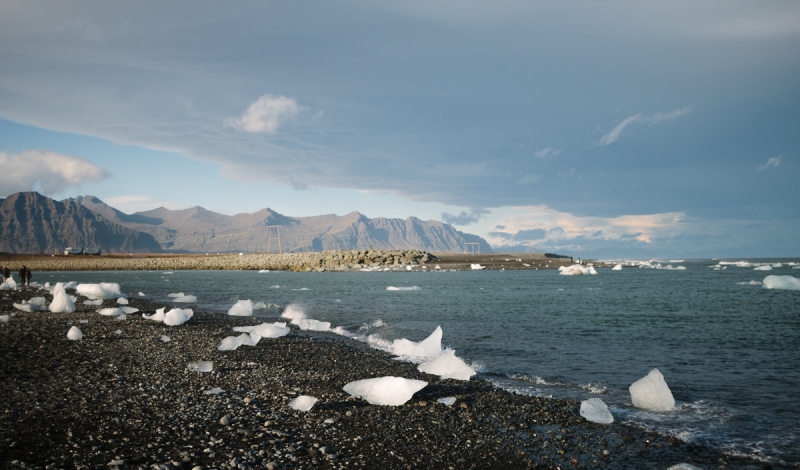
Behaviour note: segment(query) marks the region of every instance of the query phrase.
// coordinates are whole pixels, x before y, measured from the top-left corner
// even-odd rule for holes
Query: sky
[[[74,2],[4,1],[0,9],[0,197],[31,189],[58,199],[92,194],[127,214],[163,206],[174,210],[198,205],[228,215],[269,208],[292,217],[359,211],[367,216],[436,219],[485,238],[496,250],[543,251],[613,257],[729,257],[800,256],[800,1],[555,2],[515,1],[465,1],[197,2]]]

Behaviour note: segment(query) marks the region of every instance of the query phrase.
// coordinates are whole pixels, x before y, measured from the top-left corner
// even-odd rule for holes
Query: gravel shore
[[[579,415],[579,402],[523,396],[500,390],[483,380],[439,380],[364,344],[325,333],[312,334],[295,330],[280,339],[263,339],[254,347],[243,346],[234,351],[217,351],[222,338],[235,334],[231,327],[260,324],[263,319],[198,312],[185,324],[172,327],[131,314],[124,322],[95,313],[99,307],[79,305],[77,313],[16,312],[12,304],[34,296],[52,296],[32,290],[0,292],[0,315],[15,314],[0,325],[0,462],[6,468],[372,468],[492,469],[555,468],[664,469],[685,461],[702,468],[772,468],[762,463],[726,456],[716,451],[618,423],[603,425],[588,422]],[[341,391],[346,382],[389,375],[424,380],[430,383],[402,407],[372,406]],[[294,411],[287,404],[298,395],[310,395],[320,399],[309,412]],[[212,373],[188,371],[188,362],[213,361]],[[129,305],[150,313],[163,306],[132,298]],[[83,340],[67,340],[67,332],[73,325],[83,330]],[[453,406],[440,405],[436,399],[451,396],[458,398]],[[224,390],[218,394],[206,393],[215,387]],[[117,306],[107,299],[103,307]]]

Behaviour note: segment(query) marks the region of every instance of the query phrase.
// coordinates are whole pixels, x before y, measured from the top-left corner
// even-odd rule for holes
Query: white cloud
[[[130,214],[137,212],[146,211],[162,207],[173,210],[183,209],[188,206],[181,204],[169,201],[160,200],[148,195],[125,195],[106,198],[100,198],[108,205],[122,212]]]
[[[2,168],[2,178],[0,178],[0,194],[7,195],[22,191],[38,191],[48,194],[55,194],[72,187],[80,186],[87,182],[97,181],[108,177],[109,173],[104,169],[88,160],[82,158],[60,154],[47,150],[27,150],[14,154],[0,152],[0,168]]]
[[[672,121],[690,112],[693,106],[689,106],[684,108],[678,109],[665,113],[660,112],[650,116],[644,116],[640,113],[629,117],[625,119],[616,126],[611,131],[600,138],[596,145],[599,146],[607,146],[618,140],[625,128],[632,124],[640,123],[643,124],[648,124],[652,126]]]
[[[770,158],[766,163],[762,165],[757,168],[757,171],[762,171],[766,169],[777,168],[782,162],[782,154],[781,156],[775,157]]]
[[[534,155],[539,158],[543,158],[552,157],[558,156],[561,152],[561,151],[562,150],[549,147],[547,148],[541,149],[535,152]]]
[[[632,123],[638,122],[641,118],[641,114],[637,114],[627,118],[621,122],[613,129],[605,135],[598,141],[597,145],[602,146],[606,146],[611,144],[615,142],[619,137],[622,132],[626,127]]]
[[[272,135],[276,134],[280,126],[286,122],[295,118],[304,108],[298,105],[294,99],[279,95],[265,94],[249,106],[239,119],[231,118],[224,119],[224,126],[251,133],[266,133]]]

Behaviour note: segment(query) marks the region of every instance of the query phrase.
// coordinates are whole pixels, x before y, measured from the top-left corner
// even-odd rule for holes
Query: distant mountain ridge
[[[285,251],[319,251],[341,249],[419,249],[436,252],[462,252],[466,242],[478,243],[482,252],[492,252],[488,243],[478,236],[460,232],[450,225],[437,221],[423,221],[415,217],[405,219],[369,218],[355,211],[344,216],[326,215],[307,217],[288,217],[267,208],[254,213],[246,213],[230,216],[213,212],[199,206],[181,210],[170,210],[162,207],[129,215],[115,209],[94,196],[80,196],[73,200],[116,224],[152,235],[164,250],[179,252],[222,252],[241,251],[256,252],[277,251],[277,239],[270,240],[267,226],[279,226],[281,248]]]

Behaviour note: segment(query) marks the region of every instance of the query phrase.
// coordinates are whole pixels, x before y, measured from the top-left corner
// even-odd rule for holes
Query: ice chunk
[[[120,285],[116,283],[110,283],[88,284],[83,283],[76,286],[76,291],[80,294],[91,299],[112,299],[121,297]]]
[[[348,383],[343,388],[344,391],[352,396],[360,396],[369,403],[375,405],[398,406],[402,405],[412,398],[413,394],[427,386],[427,382],[418,380],[389,376],[360,380]]]
[[[652,369],[648,375],[633,383],[629,388],[632,403],[635,407],[653,411],[668,411],[674,408],[675,402],[671,392],[664,379],[662,374],[656,369]]]
[[[411,265],[407,265],[409,266],[406,266],[406,269],[409,271],[413,270],[413,267]]]
[[[174,298],[179,297],[183,297],[185,294],[182,292],[178,292],[180,293],[171,293],[167,294],[167,297],[171,297]]]
[[[164,323],[169,326],[175,326],[180,325],[188,321],[193,315],[193,311],[190,309],[183,309],[175,308],[166,313],[164,320]]]
[[[232,329],[237,332],[245,332],[249,333],[252,332],[264,338],[278,338],[286,335],[291,331],[284,322],[278,322],[274,323],[264,323],[255,326],[235,327]]]
[[[214,387],[210,389],[205,391],[204,393],[207,394],[215,394],[213,395],[219,394],[224,392],[224,390],[218,387]]]
[[[138,296],[143,297],[147,296],[142,292],[140,292],[139,291]]]
[[[253,304],[253,310],[258,310],[265,309],[267,308],[267,304],[263,302],[257,302]]]
[[[581,402],[580,415],[587,420],[595,423],[606,424],[613,423],[613,417],[606,405],[600,398],[591,398]]]
[[[614,271],[619,271],[623,269],[622,264],[617,264],[611,269]]]
[[[297,397],[287,405],[294,410],[306,412],[310,410],[318,400],[318,399],[312,396],[302,395]]]
[[[9,315],[0,315],[0,323],[7,323],[9,320]]]
[[[251,316],[253,312],[253,303],[249,300],[240,300],[228,310],[228,315],[233,316]]]
[[[303,309],[299,305],[295,304],[289,304],[281,315],[282,318],[286,318],[291,320],[290,323],[295,325],[299,323],[299,321],[306,318],[306,315]]]
[[[130,307],[124,306],[118,308],[125,314],[130,314],[138,312],[140,310],[137,308]]]
[[[6,288],[0,288],[0,290],[16,290],[17,288],[17,284],[13,277],[10,277],[2,284],[6,286]]]
[[[119,335],[123,332],[122,331],[118,329],[114,331],[113,334],[118,335]]]
[[[578,264],[567,267],[565,266],[560,266],[558,269],[560,275],[596,275],[597,273],[593,266],[585,266]]]
[[[80,329],[75,326],[72,326],[68,332],[66,337],[70,340],[78,340],[82,339],[83,335]]]
[[[102,299],[98,299],[96,300],[87,300],[83,302],[83,305],[87,305],[96,306],[102,305],[103,301]]]
[[[768,275],[763,282],[763,288],[771,289],[792,290],[800,290],[800,280],[790,275]]]
[[[174,297],[172,301],[178,303],[192,303],[197,301],[197,297],[193,295],[184,295],[182,296],[178,296]]]
[[[165,318],[165,311],[166,307],[162,307],[164,308],[157,309],[155,314],[149,315],[143,313],[142,316],[144,318],[150,320],[163,322]]]
[[[98,313],[105,316],[114,316],[125,315],[125,312],[120,308],[106,308],[98,310]]]
[[[123,321],[127,320],[127,316],[125,314],[121,314],[114,319],[118,321]]]
[[[772,266],[766,265],[764,266],[758,266],[753,269],[756,271],[770,271],[773,269]]]
[[[191,371],[200,372],[211,372],[213,369],[213,361],[199,361],[197,362],[192,362],[187,365],[187,369]]]
[[[170,342],[171,340],[171,338],[170,337],[166,335],[162,335],[160,338],[162,342]]]
[[[130,302],[125,298],[121,297],[117,299],[117,303],[121,305],[128,305],[129,303]]]
[[[486,268],[486,267],[479,264],[471,264],[470,266],[472,270],[485,270]]]
[[[401,287],[389,286],[385,289],[388,291],[417,291],[422,290],[422,288],[417,286],[405,287]]]
[[[440,398],[436,401],[447,406],[451,406],[457,401],[456,397],[446,397],[442,398]]]
[[[470,377],[476,374],[476,371],[470,367],[462,360],[456,356],[453,350],[446,350],[432,359],[419,365],[418,370],[422,372],[440,376],[441,380],[450,378],[458,380],[468,381]]]
[[[53,300],[49,306],[49,310],[54,313],[68,313],[75,312],[76,310],[75,304],[67,294],[63,284],[59,282],[53,287]]]
[[[435,357],[442,353],[441,341],[442,337],[442,330],[440,326],[437,326],[433,333],[426,339],[418,343],[409,340],[404,338],[394,340],[392,347],[392,353],[397,356],[426,357]]]
[[[310,319],[302,319],[295,323],[299,326],[301,330],[318,331],[326,331],[330,330],[331,322],[324,322],[316,320]]]
[[[248,333],[243,333],[238,336],[230,336],[223,339],[218,349],[219,351],[236,350],[240,346],[244,345],[249,346],[255,346],[261,338],[258,334],[252,332]]]
[[[13,303],[14,307],[22,311],[29,312],[38,311],[42,311],[46,310],[44,297],[34,297],[28,300],[24,300],[20,303]]]
[[[263,270],[259,270],[258,273],[268,273],[271,271],[267,269],[261,269]]]

